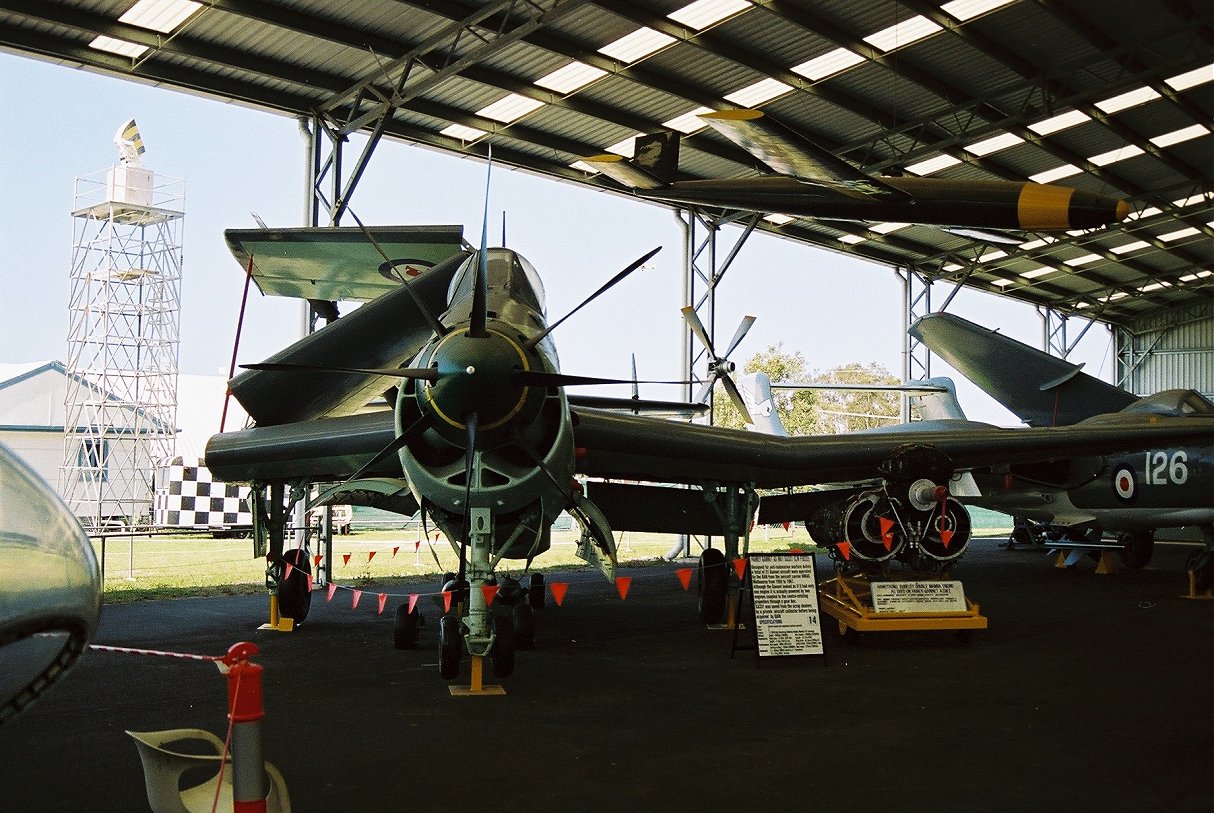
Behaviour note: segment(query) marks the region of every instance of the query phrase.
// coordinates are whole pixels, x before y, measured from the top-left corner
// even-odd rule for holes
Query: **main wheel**
[[[515,633],[512,619],[504,614],[499,614],[494,617],[494,640],[490,655],[492,670],[495,677],[502,678],[510,677],[514,669],[516,648]]]
[[[698,611],[701,622],[707,624],[720,624],[724,616],[728,583],[728,574],[724,555],[719,549],[709,548],[701,554],[698,566]]]
[[[1154,533],[1149,530],[1138,531],[1120,534],[1119,540],[1124,546],[1119,554],[1121,561],[1127,568],[1138,569],[1146,566],[1152,558],[1154,546]]]
[[[536,610],[540,610],[544,609],[546,600],[545,591],[545,581],[542,573],[532,573],[530,579],[530,584],[528,592],[528,599],[531,607]]]
[[[395,649],[412,649],[416,647],[419,634],[420,614],[415,606],[411,613],[407,602],[398,606],[396,612],[393,636]]]
[[[534,611],[529,603],[521,603],[512,608],[512,621],[515,644],[517,648],[529,649],[534,647],[535,632]]]
[[[448,613],[440,618],[439,631],[440,659],[439,667],[440,675],[444,680],[452,680],[458,676],[463,652],[463,642],[460,630],[460,621],[458,616],[453,613]]]
[[[311,595],[308,584],[311,566],[305,549],[296,548],[284,552],[282,561],[293,566],[290,575],[279,583],[278,600],[280,616],[293,619],[296,625],[302,624],[310,611]]]

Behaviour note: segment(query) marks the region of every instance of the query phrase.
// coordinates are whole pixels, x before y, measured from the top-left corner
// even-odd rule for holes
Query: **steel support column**
[[[931,313],[931,279],[912,267],[894,269],[902,284],[903,302],[903,332],[902,377],[904,381],[924,379],[931,377],[931,354],[927,346],[909,334],[909,328],[918,319]],[[901,398],[900,420],[904,423],[910,421],[909,397],[904,394]]]

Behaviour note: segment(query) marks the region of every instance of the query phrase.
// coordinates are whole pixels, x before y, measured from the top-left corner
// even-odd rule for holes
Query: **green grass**
[[[251,539],[213,539],[208,535],[184,534],[177,536],[110,538],[105,539],[105,602],[113,604],[156,598],[264,593],[264,559],[254,557]],[[441,573],[458,569],[458,555],[445,540],[420,543],[416,529],[356,529],[353,534],[333,537],[333,580],[343,586],[359,587],[401,580],[433,583]],[[616,533],[620,563],[633,564],[661,561],[677,540],[672,534]],[[750,549],[755,552],[785,551],[791,547],[809,548],[813,545],[803,527],[796,524],[786,531],[782,527],[758,528],[752,534]],[[565,569],[587,566],[575,554],[575,531],[553,531],[553,547],[535,560],[534,569]],[[998,514],[986,521],[975,518],[975,529],[984,534],[1008,531],[1010,524],[998,526]],[[507,560],[498,569],[518,573],[524,568],[522,560]],[[101,558],[101,540],[93,540],[97,555]],[[692,554],[700,552],[696,541],[692,542]],[[313,553],[320,552],[314,542]]]

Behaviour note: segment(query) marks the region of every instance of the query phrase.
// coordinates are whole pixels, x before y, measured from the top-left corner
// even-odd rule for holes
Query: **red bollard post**
[[[231,723],[231,753],[233,804],[233,813],[266,813],[266,798],[269,790],[264,771],[262,748],[261,721],[264,716],[262,688],[262,666],[251,662],[250,658],[260,653],[258,647],[252,643],[242,642],[232,646],[223,660],[227,667],[228,704]]]

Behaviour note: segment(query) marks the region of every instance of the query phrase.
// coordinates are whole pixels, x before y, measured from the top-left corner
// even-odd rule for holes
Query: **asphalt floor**
[[[307,623],[291,635],[256,630],[267,614],[265,596],[194,598],[105,607],[97,644],[219,655],[238,640],[255,642],[264,671],[264,755],[284,773],[294,810],[514,811],[827,809],[921,811],[1001,810],[1212,811],[1214,800],[1214,602],[1184,600],[1186,545],[1158,545],[1149,568],[1098,576],[1091,561],[1060,570],[1042,550],[1002,551],[993,540],[976,540],[955,572],[990,623],[967,644],[941,632],[868,633],[857,641],[842,640],[824,623],[826,659],[757,661],[748,651],[731,658],[732,633],[698,625],[694,592],[684,592],[673,571],[685,563],[655,563],[622,571],[634,578],[626,600],[589,570],[549,573],[547,579],[571,584],[561,607],[551,603],[538,616],[535,650],[520,651],[504,697],[452,697],[437,672],[437,615],[427,603],[419,650],[399,651],[392,646],[393,609],[409,592],[435,590],[432,584],[368,586],[356,610],[350,592],[316,593]],[[90,650],[48,694],[0,728],[0,809],[7,811],[146,811],[141,762],[124,731],[199,727],[223,736],[226,726],[225,681],[210,663]],[[392,594],[383,615],[377,614],[380,591]],[[819,556],[819,578],[829,577],[829,564]],[[470,679],[466,660],[458,684]]]

